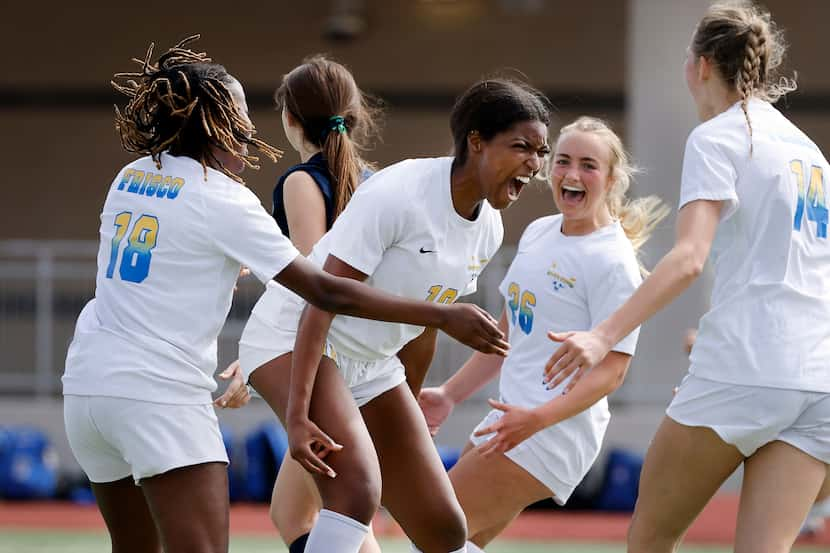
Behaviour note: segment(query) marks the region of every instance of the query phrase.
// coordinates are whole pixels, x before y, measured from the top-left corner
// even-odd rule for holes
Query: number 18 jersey
[[[261,281],[269,281],[299,254],[250,190],[218,171],[204,168],[192,158],[161,154],[161,169],[147,156],[123,167],[112,183],[101,214],[100,243],[97,260],[96,297],[85,306],[77,322],[74,338],[69,348],[63,380],[64,394],[120,397],[166,403],[191,404],[210,403],[215,380],[217,337],[228,313],[241,263],[248,267]]]

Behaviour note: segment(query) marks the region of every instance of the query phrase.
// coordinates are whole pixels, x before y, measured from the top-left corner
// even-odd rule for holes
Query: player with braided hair
[[[116,74],[115,88],[130,98],[126,107],[115,116],[124,149],[144,155],[121,169],[111,184],[102,210],[95,297],[81,311],[67,356],[63,384],[65,424],[71,448],[90,481],[111,538],[113,552],[226,552],[228,548],[228,505],[227,458],[211,401],[218,335],[229,310],[236,278],[243,263],[264,283],[273,279],[323,309],[376,319],[441,328],[458,339],[484,351],[503,352],[507,347],[492,317],[472,305],[443,305],[394,297],[350,279],[328,275],[301,256],[238,175],[246,167],[256,168],[257,158],[247,152],[250,145],[275,160],[280,152],[255,138],[242,87],[221,65],[186,47],[192,36],[166,52],[153,64],[151,45],[138,73]],[[334,443],[312,425],[309,433],[325,445]]]
[[[681,179],[680,205],[675,245],[627,302],[590,332],[558,333],[551,338],[563,342],[546,367],[554,385],[572,373],[578,377],[603,359],[612,345],[684,291],[700,273],[710,252],[715,273],[710,309],[702,318],[690,358],[691,364],[648,451],[641,476],[639,496],[628,537],[628,552],[674,552],[687,528],[722,483],[741,464],[744,470],[735,546],[736,553],[776,553],[789,551],[826,475],[830,456],[830,257],[826,180],[830,167],[816,144],[769,103],[795,87],[794,82],[772,78],[786,48],[769,15],[748,1],[712,5],[695,29],[685,66],[686,81],[701,121],[687,139]]]

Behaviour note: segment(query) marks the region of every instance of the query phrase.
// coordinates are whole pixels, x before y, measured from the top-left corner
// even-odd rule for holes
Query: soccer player
[[[692,131],[686,143],[675,245],[625,305],[589,332],[553,334],[553,339],[565,341],[547,364],[555,383],[574,371],[581,373],[597,365],[615,342],[680,294],[699,275],[710,252],[715,274],[710,308],[701,320],[688,371],[646,455],[637,504],[628,537],[629,552],[674,552],[686,529],[726,478],[742,463],[744,472],[734,551],[758,553],[789,551],[827,473],[830,449],[830,298],[827,190],[825,183],[830,167],[817,146],[769,103],[795,87],[793,82],[776,80],[774,72],[781,62],[785,46],[769,14],[749,2],[712,5],[695,29],[685,65],[686,80],[702,123]]]
[[[379,114],[372,101],[361,92],[348,69],[340,64],[321,56],[313,56],[285,75],[275,97],[287,138],[300,157],[300,163],[289,168],[279,179],[273,193],[273,215],[285,235],[289,237],[303,255],[309,255],[312,248],[331,227],[335,219],[343,210],[360,182],[370,171],[370,166],[360,155],[377,131]],[[291,553],[304,551],[306,540],[321,507],[321,499],[312,479],[305,469],[287,455],[281,465],[273,492],[270,515]],[[361,553],[379,553],[380,549],[370,530],[361,549]],[[416,342],[427,340],[426,351],[433,351],[436,333],[428,329]],[[429,366],[430,359],[409,359],[405,352],[400,354],[413,363]],[[420,349],[413,344],[407,351],[412,352]]]
[[[383,503],[421,550],[429,553],[463,551],[466,538],[464,518],[415,400],[405,382],[404,367],[395,355],[402,346],[423,332],[422,327],[396,324],[374,324],[334,315],[305,304],[296,297],[272,285],[258,302],[240,341],[240,362],[250,381],[286,423],[292,457],[314,476],[324,507],[307,541],[305,552],[353,553],[359,550],[378,505],[383,480]],[[455,157],[406,160],[378,172],[361,185],[328,234],[314,248],[310,258],[335,274],[365,281],[372,286],[409,297],[448,304],[475,290],[478,275],[501,244],[503,230],[499,210],[508,207],[537,173],[549,151],[546,135],[550,109],[542,94],[525,84],[490,78],[474,85],[457,100],[450,122],[455,148]]]
[[[124,149],[145,155],[121,169],[111,184],[101,215],[96,296],[81,311],[67,356],[63,385],[66,430],[72,450],[89,478],[116,552],[227,552],[228,543],[227,459],[212,404],[217,336],[229,310],[234,285],[243,263],[263,282],[273,278],[317,305],[335,311],[445,328],[468,343],[493,351],[506,347],[493,320],[471,306],[444,306],[394,297],[348,279],[333,278],[302,258],[237,175],[258,160],[247,152],[250,145],[274,159],[280,152],[254,137],[241,84],[221,66],[186,46],[193,37],[174,46],[153,63],[151,45],[138,73],[118,74],[114,86],[130,100],[115,116]]]
[[[619,307],[642,282],[636,252],[668,210],[653,196],[632,201],[625,198],[634,169],[618,137],[602,120],[583,116],[561,129],[552,158],[551,190],[559,215],[546,216],[531,223],[522,235],[514,259],[499,288],[506,302],[499,326],[510,338],[511,349],[508,358],[475,354],[441,387],[424,389],[418,398],[431,432],[435,433],[454,408],[500,373],[500,400],[489,400],[493,409],[476,428],[459,461],[448,474],[466,517],[470,542],[468,551],[479,551],[527,506],[550,496],[563,506],[598,456],[610,416],[606,396],[621,385],[637,343],[638,328],[619,341],[609,354],[573,393],[563,396],[564,383],[552,389],[542,382],[541,363],[552,351],[547,330],[589,329]]]

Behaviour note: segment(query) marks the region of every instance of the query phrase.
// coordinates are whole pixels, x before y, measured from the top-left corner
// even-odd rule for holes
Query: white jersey
[[[120,397],[164,403],[194,404],[209,403],[216,384],[213,378],[217,361],[217,338],[229,310],[241,263],[248,267],[260,280],[269,281],[299,254],[250,190],[218,171],[204,168],[191,158],[161,154],[161,169],[147,156],[123,167],[112,183],[102,211],[95,298],[82,310],[68,354],[63,378],[64,394]]]
[[[755,99],[749,101],[753,151],[750,157],[750,140],[746,120],[739,104],[698,126],[688,137],[683,166],[680,206],[699,199],[724,201],[724,206],[710,255],[715,274],[710,309],[702,318],[692,354],[690,372],[700,377],[725,383],[830,392],[830,244],[827,237],[828,213],[826,180],[830,175],[827,161],[813,142],[767,102]]]
[[[546,390],[543,381],[544,364],[559,346],[547,337],[547,331],[589,330],[608,317],[629,298],[642,281],[635,252],[618,221],[583,236],[568,236],[561,233],[562,214],[540,218],[528,225],[519,242],[516,255],[499,288],[505,299],[505,310],[509,326],[510,352],[502,365],[500,381],[500,394],[504,402],[527,407],[533,407],[543,404],[560,395],[567,381],[552,390]],[[639,327],[613,347],[614,351],[634,355],[639,331]],[[604,397],[592,408],[607,412],[607,402]],[[593,416],[587,412],[577,416]]]
[[[466,220],[455,211],[452,201],[450,185],[452,157],[405,160],[377,172],[360,186],[329,232],[316,244],[310,256],[310,260],[321,267],[330,254],[367,275],[366,284],[398,296],[452,304],[458,297],[475,292],[478,276],[500,246],[503,236],[501,214],[484,201],[475,220]],[[423,327],[370,320],[338,315],[332,322],[329,339],[338,352],[354,359],[370,361],[388,358],[423,331]],[[253,311],[257,316],[282,328],[295,328],[303,303],[295,294],[270,286]],[[290,307],[275,308],[280,301],[293,302]]]

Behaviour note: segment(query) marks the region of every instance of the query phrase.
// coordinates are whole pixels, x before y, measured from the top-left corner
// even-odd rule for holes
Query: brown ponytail
[[[352,75],[345,66],[318,55],[306,59],[303,63],[284,76],[282,83],[275,93],[275,99],[278,109],[286,109],[302,126],[304,138],[309,143],[319,148],[327,162],[334,186],[334,216],[338,216],[346,206],[359,183],[362,171],[372,166],[362,158],[362,152],[369,149],[379,130],[380,102],[364,93],[358,88]]]

